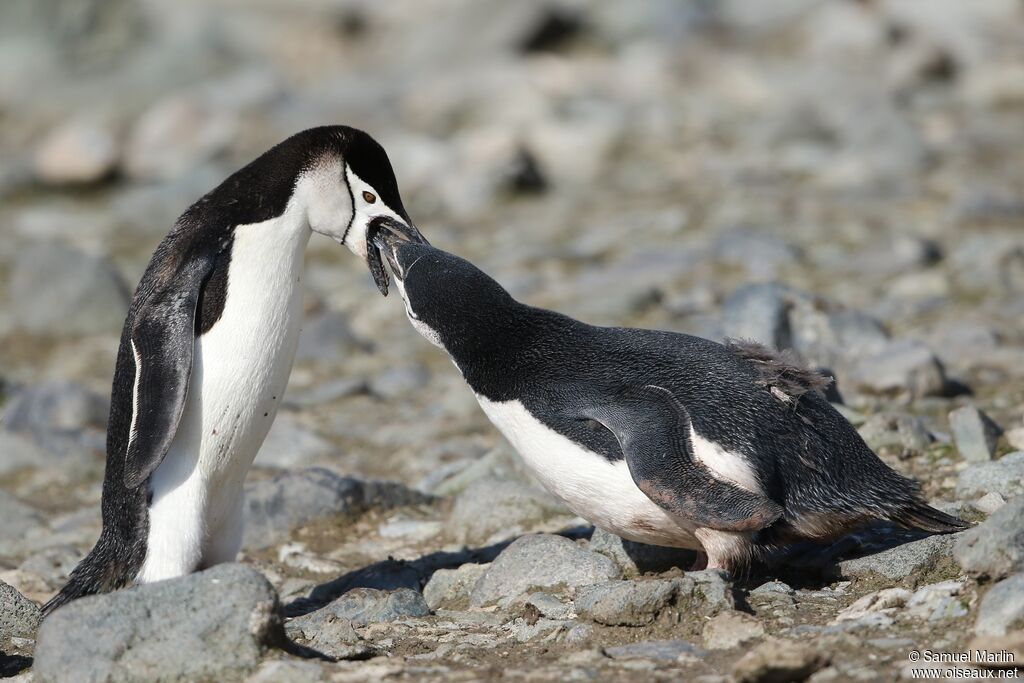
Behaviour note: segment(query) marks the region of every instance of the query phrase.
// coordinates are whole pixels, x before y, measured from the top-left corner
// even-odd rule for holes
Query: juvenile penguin
[[[102,533],[94,548],[72,573],[69,582],[45,607],[47,612],[79,596],[111,590],[134,582],[154,582],[234,559],[242,543],[243,480],[277,413],[294,360],[302,311],[302,278],[305,248],[313,231],[330,237],[365,259],[383,293],[389,284],[376,247],[366,245],[367,230],[372,221],[385,216],[396,229],[418,236],[403,206],[394,174],[384,149],[366,133],[343,125],[309,129],[284,141],[232,175],[188,209],[157,248],[131,301],[117,353],[106,446],[107,460],[102,495]]]
[[[877,519],[928,532],[952,532],[965,528],[965,523],[924,503],[915,483],[886,466],[820,392],[826,383],[819,375],[764,347],[746,342],[719,343],[684,334],[639,329],[595,327],[551,311],[519,304],[498,283],[464,259],[383,231],[370,235],[384,251],[413,326],[427,339],[447,352],[475,394],[486,415],[516,449],[543,485],[577,514],[603,529],[632,541],[705,551],[710,569],[742,570],[765,550],[799,540],[825,540]]]

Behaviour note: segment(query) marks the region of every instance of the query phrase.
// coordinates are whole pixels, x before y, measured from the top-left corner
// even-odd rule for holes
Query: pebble
[[[949,414],[949,422],[955,444],[963,459],[969,462],[986,462],[993,459],[998,438],[1002,432],[999,426],[986,415],[973,405],[967,405],[956,409]]]
[[[604,649],[604,653],[610,658],[618,660],[626,660],[637,659],[674,662],[682,662],[699,660],[707,656],[704,651],[688,642],[680,640],[647,640],[620,646],[608,647]]]
[[[538,525],[555,516],[568,514],[560,502],[544,491],[519,481],[484,478],[471,483],[456,497],[446,524],[448,535],[458,542],[473,545],[484,545],[514,537],[535,530]]]
[[[713,617],[705,623],[702,635],[704,647],[710,650],[730,649],[743,646],[764,637],[765,633],[764,625],[756,618],[746,613],[735,611],[725,611]]]
[[[651,623],[675,600],[680,588],[679,582],[671,580],[650,581],[615,581],[582,587],[577,590],[574,602],[576,612],[582,617],[610,626],[638,626]]]
[[[965,582],[961,580],[950,580],[924,586],[918,589],[908,601],[906,607],[907,614],[934,622],[960,618],[968,614],[968,610],[961,596],[964,590]]]
[[[986,515],[990,515],[1005,505],[1006,501],[1002,495],[997,492],[989,492],[973,503],[973,507]]]
[[[35,176],[42,183],[55,186],[68,185],[86,185],[108,179],[114,172],[118,163],[119,153],[117,142],[111,130],[100,122],[81,118],[77,118],[62,123],[47,133],[37,148],[32,162]]]
[[[388,622],[410,617],[420,617],[430,615],[430,610],[420,592],[406,588],[400,588],[388,591],[369,588],[355,588],[345,593],[320,609],[289,621],[289,628],[296,628],[304,632],[308,637],[311,632],[315,632],[326,620],[345,620],[356,626],[365,626],[372,623]]]
[[[481,606],[500,600],[516,598],[533,589],[563,586],[571,590],[619,578],[621,571],[612,560],[602,555],[585,550],[573,541],[563,537],[543,534],[520,537],[502,551],[475,585],[470,596],[470,605]]]
[[[1024,451],[1009,453],[994,461],[971,464],[959,474],[956,485],[956,495],[961,498],[968,498],[993,493],[1009,498],[1024,494]]]
[[[476,583],[487,570],[489,566],[484,564],[466,563],[455,569],[438,569],[430,577],[423,589],[424,598],[430,609],[437,609],[442,606],[451,609],[461,606],[469,601],[469,596]]]
[[[1004,436],[1009,446],[1017,450],[1024,451],[1024,427],[1015,427],[1009,429],[1005,432]]]
[[[1024,497],[1017,497],[995,512],[984,522],[957,535],[954,552],[954,556],[958,564],[969,574],[976,577],[998,580],[1018,572],[1024,571]]]
[[[801,681],[828,664],[829,656],[811,644],[773,638],[757,646],[745,654],[732,668],[732,672],[738,683],[774,683],[786,681]]]
[[[6,649],[9,645],[12,638],[34,639],[42,619],[40,609],[36,604],[29,600],[13,587],[0,580],[0,648]]]
[[[891,342],[886,348],[858,359],[850,367],[845,382],[866,393],[886,395],[907,395],[914,398],[942,395],[948,386],[943,367],[932,351],[922,344],[905,339]]]
[[[148,681],[157,680],[224,680],[237,677],[256,668],[266,647],[283,633],[277,596],[268,581],[257,571],[239,564],[224,564],[192,575],[86,598],[70,603],[48,617],[40,629],[35,650],[34,677],[40,683],[86,680]]]
[[[979,606],[977,619],[974,629],[978,636],[1003,636],[1010,632],[1024,629],[1024,573],[1017,573],[993,585],[983,597]]]

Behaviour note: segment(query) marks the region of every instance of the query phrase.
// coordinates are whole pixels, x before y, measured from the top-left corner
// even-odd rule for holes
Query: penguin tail
[[[970,528],[971,524],[955,516],[945,513],[922,502],[916,501],[890,517],[891,521],[904,527],[939,534],[954,533]]]
[[[132,582],[138,571],[138,563],[133,561],[133,553],[115,539],[105,530],[93,548],[72,572],[66,585],[41,608],[44,617],[63,605],[82,597],[111,591],[125,586]]]

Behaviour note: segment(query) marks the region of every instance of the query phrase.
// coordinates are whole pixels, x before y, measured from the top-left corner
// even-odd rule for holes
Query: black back
[[[642,329],[595,327],[554,312],[517,303],[500,285],[469,262],[426,245],[400,246],[397,259],[405,271],[404,285],[412,313],[435,331],[474,391],[492,401],[518,400],[545,425],[613,461],[622,457],[617,439],[599,423],[581,417],[580,407],[600,402],[631,388],[653,385],[665,388],[686,407],[696,433],[745,458],[754,469],[768,497],[785,506],[787,518],[808,514],[831,513],[846,520],[891,509],[893,515],[918,504],[916,485],[884,465],[819,391],[811,390],[790,402],[780,400],[765,383],[763,369],[740,349],[690,335]]]

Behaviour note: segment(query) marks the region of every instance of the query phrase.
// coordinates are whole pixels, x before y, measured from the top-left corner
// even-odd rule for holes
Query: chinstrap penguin
[[[517,302],[494,280],[462,258],[382,232],[371,235],[388,260],[411,322],[424,337],[447,352],[475,394],[486,415],[508,439],[546,488],[592,524],[632,541],[705,551],[709,568],[744,571],[766,551],[797,541],[830,539],[874,520],[887,520],[908,528],[940,533],[965,529],[966,523],[931,507],[919,495],[918,486],[883,463],[820,392],[828,381],[790,358],[754,343],[733,341],[723,344],[684,334],[639,329],[598,327]]]
[[[307,129],[275,146],[192,205],[158,246],[130,303],[116,360],[107,438],[107,460],[102,496],[102,533],[94,548],[72,573],[68,583],[45,607],[46,612],[80,596],[115,589],[133,582],[149,582],[174,577],[236,558],[243,532],[243,481],[277,413],[293,363],[302,313],[302,277],[306,244],[313,232],[329,236],[367,262],[380,290],[386,294],[388,281],[377,249],[366,241],[371,222],[386,216],[391,227],[414,237],[419,236],[403,207],[394,173],[384,149],[366,133],[342,125]]]

